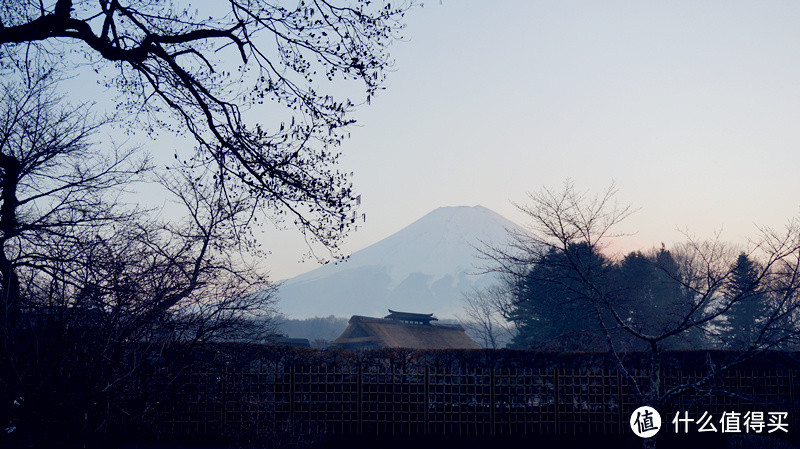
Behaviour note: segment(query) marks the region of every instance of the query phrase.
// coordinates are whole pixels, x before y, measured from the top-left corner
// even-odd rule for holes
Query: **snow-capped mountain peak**
[[[442,317],[453,316],[461,310],[461,293],[491,282],[490,275],[475,275],[482,261],[477,258],[477,249],[486,244],[501,244],[507,240],[507,230],[519,226],[483,206],[439,207],[391,236],[352,254],[346,261],[324,266],[286,281],[279,291],[281,311],[289,316],[299,318],[330,315],[347,316],[355,314],[379,316],[391,307],[428,313],[433,312]]]

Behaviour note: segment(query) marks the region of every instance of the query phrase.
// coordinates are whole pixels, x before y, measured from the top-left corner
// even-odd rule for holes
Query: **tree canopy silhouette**
[[[4,2],[0,14],[0,61],[5,69],[25,69],[33,58],[48,57],[76,65],[85,64],[84,57],[95,70],[107,74],[106,85],[122,93],[117,106],[144,119],[138,121],[151,132],[187,133],[196,143],[196,152],[185,160],[186,165],[214,167],[209,173],[224,189],[226,197],[247,196],[254,199],[254,207],[291,217],[304,234],[330,248],[336,248],[354,220],[354,196],[349,175],[334,169],[339,157],[336,148],[347,135],[347,127],[354,122],[350,115],[357,103],[368,101],[380,89],[391,62],[386,49],[402,27],[400,20],[410,5],[360,0],[341,4],[324,0],[300,1],[292,8],[278,2],[251,0],[228,0],[197,6],[176,2],[59,0],[49,5],[32,1]],[[249,107],[270,102],[275,121],[260,124],[248,116]],[[365,99],[353,101],[343,86],[355,82]]]
[[[124,415],[134,422],[144,412],[134,404],[143,393],[135,385],[136,375],[171,345],[187,347],[194,343],[255,337],[264,340],[274,331],[269,320],[262,319],[254,330],[252,317],[267,317],[274,311],[272,289],[257,267],[243,260],[251,244],[239,231],[247,222],[252,206],[246,199],[224,198],[219,184],[192,183],[185,172],[173,172],[160,178],[175,202],[173,209],[186,209],[184,220],[161,221],[152,211],[130,206],[119,200],[125,190],[151,172],[149,161],[135,150],[108,149],[95,142],[101,124],[84,104],[69,105],[57,94],[51,72],[45,72],[23,84],[8,81],[0,85],[0,329],[0,418],[10,425],[0,442],[48,446],[56,444],[80,425],[92,430],[83,436],[90,439],[108,433],[111,417]]]
[[[596,197],[576,190],[570,181],[560,190],[543,189],[530,195],[530,203],[518,207],[532,222],[526,231],[510,230],[510,244],[485,249],[483,253],[489,261],[489,268],[511,282],[508,289],[511,306],[502,306],[506,318],[515,321],[521,331],[517,341],[528,346],[565,333],[590,333],[602,338],[605,344],[603,349],[609,351],[643,403],[658,407],[684,391],[703,388],[718,373],[766,350],[796,348],[800,338],[800,222],[794,219],[783,231],[762,228],[761,236],[744,256],[735,257],[736,252],[717,239],[703,242],[691,239],[669,251],[664,248],[645,254],[634,252],[616,263],[603,256],[609,237],[624,235],[615,230],[631,212],[630,207],[617,205],[614,186]],[[743,344],[736,346],[735,356],[723,364],[709,363],[708,372],[696,379],[665,388],[662,379],[664,350],[694,344],[705,338],[714,341],[727,322],[745,326]],[[650,363],[649,378],[641,379],[632,374],[624,353],[632,349],[644,351]],[[578,339],[570,349],[594,349]]]

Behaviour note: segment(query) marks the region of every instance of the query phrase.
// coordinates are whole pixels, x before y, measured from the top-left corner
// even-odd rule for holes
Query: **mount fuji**
[[[384,316],[388,309],[424,313],[435,313],[438,318],[452,318],[462,310],[462,293],[491,284],[495,279],[494,274],[478,274],[485,262],[478,257],[478,249],[488,245],[501,245],[506,243],[509,229],[521,229],[517,225],[483,206],[465,207],[440,207],[392,235],[351,255],[348,259],[321,267],[283,282],[278,291],[280,311],[290,318],[306,318],[331,315],[348,317],[352,315]]]

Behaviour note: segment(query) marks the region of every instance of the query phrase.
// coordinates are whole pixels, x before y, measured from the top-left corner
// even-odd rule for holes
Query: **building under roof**
[[[435,324],[431,321],[439,321],[431,314],[422,314],[393,311],[389,309],[390,314],[383,318],[377,318],[354,315],[349,321],[349,325],[341,335],[332,343],[336,346],[348,349],[402,348],[421,349],[476,349],[480,348],[466,333],[463,327],[457,324]]]

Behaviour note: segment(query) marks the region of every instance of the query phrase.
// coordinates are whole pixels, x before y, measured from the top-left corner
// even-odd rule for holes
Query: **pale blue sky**
[[[388,90],[358,114],[360,126],[343,148],[345,168],[354,170],[356,187],[363,195],[362,209],[368,220],[347,245],[353,251],[385,237],[438,206],[482,204],[523,225],[525,221],[509,202],[525,200],[525,193],[545,185],[557,187],[568,177],[580,188],[600,191],[614,179],[620,190],[620,200],[641,208],[622,229],[639,233],[626,244],[632,247],[679,241],[684,228],[703,238],[722,228],[724,238],[737,243],[755,234],[755,224],[779,226],[800,212],[800,2],[491,2],[461,0],[430,4],[410,15],[406,42],[395,44],[396,71],[389,76]],[[283,278],[312,268],[277,262],[293,250],[290,244],[275,247],[274,277]]]
[[[431,3],[409,14],[406,41],[394,44],[395,71],[388,76],[387,90],[357,112],[358,125],[343,146],[342,170],[355,172],[354,180],[367,220],[345,245],[351,252],[380,240],[439,206],[481,204],[523,225],[525,221],[509,202],[525,202],[525,193],[546,186],[557,187],[570,177],[579,188],[600,191],[614,179],[620,190],[619,199],[642,209],[623,228],[638,233],[627,245],[644,247],[681,240],[679,227],[707,237],[721,227],[725,238],[737,242],[755,233],[755,224],[779,226],[800,212],[800,2],[686,1],[682,2],[482,1],[451,0]],[[313,263],[297,264],[306,247],[295,231],[267,232],[264,243],[274,252],[265,263],[276,281],[314,268]]]

